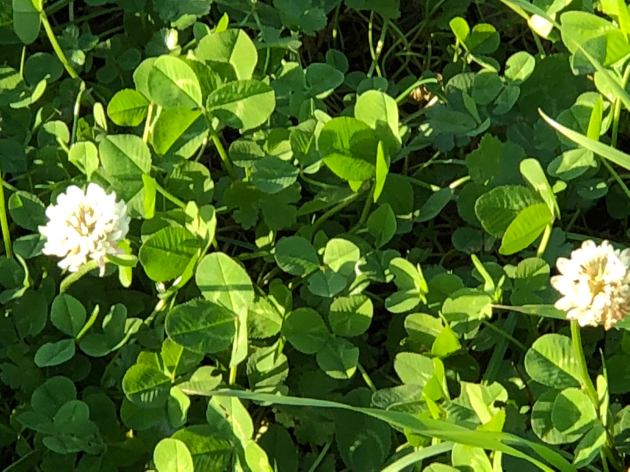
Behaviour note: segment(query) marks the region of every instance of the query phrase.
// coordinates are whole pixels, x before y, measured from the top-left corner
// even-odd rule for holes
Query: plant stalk
[[[217,150],[225,168],[228,173],[230,177],[234,182],[238,180],[235,173],[233,165],[215,129],[210,125],[210,132],[211,138]]]
[[[6,205],[5,202],[3,177],[1,167],[0,170],[0,226],[1,226],[6,256],[11,259],[13,256],[12,244],[10,236]]]
[[[70,63],[66,57],[61,47],[58,42],[54,32],[49,22],[46,12],[42,9],[40,12],[40,18],[46,32],[48,38],[57,56],[72,79],[76,79],[80,77],[79,76]]]

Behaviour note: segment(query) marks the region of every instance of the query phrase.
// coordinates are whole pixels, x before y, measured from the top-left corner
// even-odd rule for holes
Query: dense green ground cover
[[[0,266],[0,468],[8,472],[167,472],[488,471],[625,471],[630,435],[630,320],[630,257],[598,243],[605,239],[622,251],[629,236],[630,197],[628,141],[630,12],[623,0],[501,0],[59,0],[0,0],[0,220],[4,244]],[[589,239],[595,242],[560,265],[565,278],[552,279],[557,262]]]

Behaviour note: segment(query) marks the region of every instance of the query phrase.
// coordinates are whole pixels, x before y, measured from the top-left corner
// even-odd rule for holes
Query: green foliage
[[[88,0],[84,2],[0,1],[0,227],[0,391],[6,408],[0,409],[0,463],[5,471],[200,472],[459,471],[623,471],[628,458],[629,322],[621,319],[612,330],[567,328],[567,313],[553,306],[559,297],[549,282],[558,262],[585,240],[609,240],[620,250],[627,243],[630,208],[628,136],[630,11],[622,0],[531,2],[352,0]],[[60,267],[41,233],[69,185],[86,188],[92,182],[125,203],[130,229],[102,260],[89,262],[73,274]],[[79,226],[71,217],[63,223],[90,233],[97,225]],[[65,241],[73,255],[92,248]]]

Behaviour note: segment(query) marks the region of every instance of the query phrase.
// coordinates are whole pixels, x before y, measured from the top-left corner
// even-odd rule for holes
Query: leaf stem
[[[331,217],[349,205],[357,199],[361,193],[360,191],[349,196],[327,212],[325,213],[314,222],[311,230],[313,237],[321,225]]]
[[[552,224],[548,224],[545,228],[540,244],[537,251],[537,256],[538,258],[542,258],[549,242],[550,237],[552,230]]]
[[[375,70],[379,77],[382,77],[382,72],[378,63],[378,61],[382,52],[389,23],[389,20],[385,18],[379,39],[376,48],[374,48],[373,41],[373,26],[375,14],[376,13],[372,12],[368,24],[368,34],[369,46],[372,59],[372,63],[366,77],[371,78]]]
[[[365,370],[363,366],[359,363],[358,368],[364,380],[372,392],[376,392],[377,390],[375,386],[367,372]]]
[[[148,108],[142,140],[146,143],[148,142],[149,135],[151,128],[151,124],[153,116],[154,107],[154,103],[152,100]]]
[[[617,144],[618,136],[619,123],[622,103],[620,98],[618,97],[614,101],[613,116],[611,146],[612,147],[616,148]],[[630,77],[630,64],[626,65],[622,79],[621,87],[625,89],[627,83]]]
[[[601,161],[614,179],[619,185],[626,196],[630,199],[630,190],[627,185],[623,181],[619,175],[614,169],[610,163],[605,159],[601,159]]]
[[[217,150],[225,168],[228,173],[230,177],[233,181],[238,181],[234,170],[233,165],[215,129],[210,125],[210,132],[211,138]]]
[[[353,228],[349,232],[350,234],[354,234],[358,232],[366,223],[368,219],[371,206],[373,201],[373,197],[375,189],[375,184],[373,184],[368,195],[366,200],[359,220]]]
[[[160,194],[173,203],[179,207],[183,209],[185,209],[187,205],[185,203],[174,196],[165,189],[156,181],[155,183],[156,189]]]
[[[12,244],[10,236],[8,221],[6,204],[5,203],[4,188],[4,184],[1,167],[0,170],[0,221],[6,256],[11,259],[13,256]]]
[[[581,335],[581,328],[577,320],[571,320],[570,322],[573,345],[578,361],[582,377],[582,385],[596,409],[599,410],[599,398],[596,391],[589,374],[582,344]]]
[[[44,9],[40,10],[40,18],[46,32],[48,38],[57,56],[72,79],[76,79],[80,77],[79,76],[67,59],[61,47],[58,42],[54,32],[49,22],[48,18]]]
[[[60,287],[60,293],[65,293],[69,289],[72,284],[76,282],[89,272],[99,267],[97,260],[91,260],[87,262],[87,263],[80,267],[78,271],[70,274],[61,282]]]

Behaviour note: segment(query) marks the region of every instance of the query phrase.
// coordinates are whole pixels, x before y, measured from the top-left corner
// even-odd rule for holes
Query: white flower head
[[[598,246],[591,240],[586,240],[580,248],[572,252],[570,259],[562,258],[557,259],[557,267],[561,275],[551,277],[551,285],[564,296],[555,303],[556,308],[567,312],[567,319],[577,320],[581,326],[596,326],[603,324],[608,331],[616,322],[624,319],[630,311],[630,249],[616,250],[606,241]]]
[[[58,196],[56,205],[49,206],[45,212],[49,220],[46,226],[40,226],[39,231],[47,240],[42,252],[47,255],[52,255],[62,258],[58,266],[74,273],[90,259],[98,262],[101,278],[105,272],[105,258],[107,254],[117,255],[123,253],[118,244],[128,233],[130,220],[124,201],[117,202],[115,193],[108,194],[98,185],[91,183],[85,192],[76,186],[69,186],[65,193]]]

